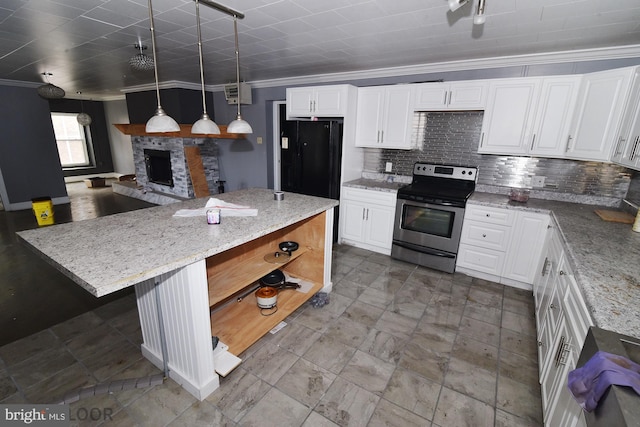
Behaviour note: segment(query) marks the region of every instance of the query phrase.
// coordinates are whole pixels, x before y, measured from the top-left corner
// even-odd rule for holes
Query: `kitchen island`
[[[100,297],[130,286],[135,288],[143,338],[142,353],[197,398],[203,399],[219,386],[212,346],[212,336],[218,336],[232,354],[239,354],[319,290],[331,291],[331,262],[333,211],[338,201],[285,192],[283,201],[276,201],[270,189],[249,189],[214,196],[224,201],[257,209],[258,216],[223,216],[219,225],[208,225],[205,216],[173,217],[178,209],[202,209],[209,198],[196,199],[88,220],[57,225],[17,233],[20,237],[48,262],[95,296]],[[258,279],[276,269],[282,269],[287,276],[301,280],[305,285],[299,290],[286,290],[278,300],[276,315],[266,316],[261,315],[253,294],[249,294],[238,304],[237,297],[253,287]],[[289,240],[299,242],[300,248],[284,261],[267,261],[265,256],[279,250],[278,243]]]

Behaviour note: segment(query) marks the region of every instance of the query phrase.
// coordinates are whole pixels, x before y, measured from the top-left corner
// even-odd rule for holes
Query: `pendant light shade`
[[[157,64],[155,40],[154,20],[153,19],[152,1],[148,0],[148,4],[153,56],[157,103],[157,107],[154,116],[150,118],[146,124],[145,131],[148,133],[154,133],[177,132],[181,130],[178,124],[174,119],[167,115],[161,106],[160,99]]]
[[[47,83],[38,87],[37,92],[39,96],[45,99],[60,99],[65,97],[65,91],[61,88],[52,84],[48,81],[48,77],[53,74],[46,72],[41,74],[45,76]]]
[[[83,100],[82,99],[80,100],[81,104],[81,113],[79,113],[76,117],[78,123],[82,126],[88,126],[92,123],[92,119],[90,115],[84,112],[83,104]],[[81,91],[75,92],[79,95],[81,95]]]
[[[203,62],[202,45],[201,28],[199,8],[199,0],[195,0],[196,11],[198,44],[199,57],[200,73],[203,111],[201,118],[195,122],[191,129],[191,134],[220,134],[220,130],[217,124],[213,121],[212,121],[207,113],[206,104],[206,97],[204,79],[204,71]]]
[[[139,53],[135,55],[129,59],[129,64],[132,69],[139,71],[150,71],[154,69],[155,60],[142,52],[148,48],[140,43],[133,46],[137,49],[139,49]]]
[[[229,124],[227,128],[227,133],[240,133],[247,134],[254,133],[249,123],[242,119],[241,114],[240,100],[242,99],[241,94],[240,75],[239,52],[239,48],[237,24],[237,16],[233,14],[234,22],[235,48],[236,60],[236,79],[238,95],[237,110],[237,118]]]

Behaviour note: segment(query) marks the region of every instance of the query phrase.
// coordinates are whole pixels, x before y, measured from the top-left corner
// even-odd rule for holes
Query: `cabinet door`
[[[489,82],[473,81],[471,82],[452,82],[449,93],[448,101],[447,105],[448,109],[463,110],[484,109],[486,105]]]
[[[617,163],[631,168],[640,170],[640,68],[636,68],[633,78],[632,88],[630,92],[630,99],[625,110],[622,121],[619,134],[612,156],[611,160]]]
[[[505,255],[504,252],[461,243],[460,242],[456,262],[456,266],[466,268],[472,270],[489,274],[496,276],[500,276],[503,267]]]
[[[533,133],[529,149],[529,154],[550,157],[564,157],[567,140],[569,134],[572,115],[575,107],[580,81],[580,76],[565,76],[567,77],[544,78],[542,82]]]
[[[365,88],[358,88],[356,122],[356,138],[355,145],[361,147],[367,147],[380,148],[381,140],[381,130],[383,118],[384,89],[377,87],[367,87]]]
[[[340,117],[344,116],[347,97],[346,87],[333,86],[319,87],[315,88],[315,98],[314,113],[316,116],[327,117]]]
[[[286,90],[287,117],[303,117],[308,116],[313,113],[312,109],[314,98],[313,88],[306,87],[304,88],[290,88]]]
[[[365,224],[366,206],[364,203],[350,200],[343,200],[341,204],[342,205],[340,223],[341,221],[342,238],[358,242],[363,242],[365,237],[364,228],[365,230]]]
[[[395,86],[387,88],[384,105],[383,121],[381,129],[382,134],[381,139],[383,148],[396,148],[407,149],[411,148],[411,131],[413,114],[412,103],[413,95],[411,87],[408,84],[403,86]]]
[[[379,247],[386,250],[391,250],[393,233],[393,228],[395,213],[395,208],[376,205],[368,205],[366,213],[365,242]]]
[[[478,152],[494,154],[526,154],[528,137],[533,117],[535,102],[537,98],[539,79],[505,79],[490,83],[488,100],[484,115],[480,142]]]
[[[511,279],[530,284],[533,284],[534,279],[539,260],[545,240],[547,228],[550,219],[549,215],[526,212],[520,211],[517,216],[511,239],[511,243],[507,252],[507,256],[503,276]]]
[[[419,111],[419,110],[426,111],[439,111],[445,109],[449,94],[449,84],[445,83],[439,83],[424,83],[415,85],[414,89],[415,91],[414,110]]]
[[[584,75],[571,128],[569,146],[566,156],[573,159],[608,161],[612,154],[613,145],[617,140],[617,136],[622,114],[627,98],[634,68],[622,68]]]
[[[468,220],[463,223],[463,227],[461,235],[461,242],[471,245],[505,252],[508,246],[511,234],[511,227],[473,221]]]

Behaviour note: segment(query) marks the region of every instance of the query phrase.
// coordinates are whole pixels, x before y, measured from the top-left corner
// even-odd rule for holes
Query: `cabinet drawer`
[[[458,252],[456,265],[462,267],[486,273],[500,276],[503,267],[505,255],[503,252],[478,247],[461,243]]]
[[[504,252],[507,248],[510,236],[511,228],[509,227],[474,221],[465,221],[463,227],[461,238],[461,242],[470,245],[478,246],[482,248],[486,248]]]
[[[397,195],[396,192],[369,190],[351,187],[342,187],[342,192],[341,197],[344,199],[365,202],[369,204],[378,204],[395,208]]]
[[[571,330],[572,330],[577,339],[577,343],[582,343],[586,337],[589,328],[593,323],[587,307],[580,291],[574,277],[570,276],[568,279],[568,285],[563,303],[567,321]]]
[[[499,209],[476,205],[467,205],[465,212],[465,219],[474,220],[499,225],[510,226],[513,224],[515,216],[515,212],[507,209]]]

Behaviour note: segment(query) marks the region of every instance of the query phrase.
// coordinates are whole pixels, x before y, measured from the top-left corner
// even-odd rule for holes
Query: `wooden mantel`
[[[180,124],[180,132],[152,133],[147,133],[145,130],[145,124],[114,124],[114,126],[124,134],[128,135],[143,136],[152,136],[175,137],[198,138],[234,139],[243,139],[247,136],[244,134],[232,134],[226,132],[228,126],[220,125],[219,126],[221,133],[219,134],[193,134],[190,132],[192,124]]]

